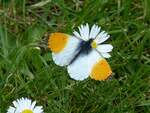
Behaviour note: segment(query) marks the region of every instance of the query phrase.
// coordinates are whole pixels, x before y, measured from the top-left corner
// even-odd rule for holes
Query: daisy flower
[[[94,24],[91,28],[91,31],[88,24],[85,25],[81,25],[79,28],[78,26],[79,32],[75,31],[73,33],[75,36],[76,37],[83,40],[87,43],[89,43],[92,48],[97,50],[97,53],[98,51],[100,55],[105,58],[109,58],[112,56],[108,53],[112,51],[113,47],[111,44],[101,44],[110,38],[110,35],[104,31],[101,31],[101,28]]]
[[[13,102],[13,106],[10,106],[8,110],[7,109],[7,113],[45,113],[43,111],[43,107],[41,106],[34,106],[36,105],[36,101],[32,102],[30,99],[26,98],[20,98],[22,99],[18,99],[14,101]]]

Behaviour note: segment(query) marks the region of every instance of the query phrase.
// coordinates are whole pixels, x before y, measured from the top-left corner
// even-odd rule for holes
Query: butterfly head
[[[93,39],[89,39],[88,41],[83,41],[80,43],[81,53],[89,53],[91,50],[96,48],[97,46],[97,45]]]

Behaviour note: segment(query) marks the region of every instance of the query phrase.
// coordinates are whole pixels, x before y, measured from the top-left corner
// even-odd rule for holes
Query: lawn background
[[[39,0],[0,0],[0,113],[5,113],[9,106],[12,105],[12,101],[21,97],[28,97],[34,100],[36,100],[38,105],[43,105],[45,113],[150,113],[150,37],[150,0],[47,0],[43,1]],[[111,79],[106,81],[96,81],[89,79],[80,82],[70,79],[66,69],[55,65],[52,60],[51,53],[47,48],[47,38],[50,33],[57,31],[72,34],[73,29],[76,29],[80,24],[88,22],[90,26],[96,23],[101,26],[103,30],[107,31],[111,35],[111,39],[107,42],[114,46],[113,52],[111,53],[112,57],[108,59],[113,71],[113,75]]]

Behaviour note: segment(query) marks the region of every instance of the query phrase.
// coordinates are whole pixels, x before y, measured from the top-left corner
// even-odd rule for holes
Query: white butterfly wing
[[[112,72],[110,67],[106,60],[101,57],[97,51],[93,50],[88,54],[86,55],[82,55],[82,54],[78,56],[74,62],[67,67],[68,71],[69,74],[72,79],[79,80],[83,80],[89,77],[89,75],[92,79],[99,80],[104,80],[108,78],[111,74]]]
[[[52,33],[50,37],[49,38],[48,42],[48,46],[51,50],[52,52],[52,56],[53,60],[57,65],[62,66],[66,66],[70,64],[70,63],[74,58],[79,51],[79,49],[78,49],[81,42],[81,40],[73,36],[68,35],[63,33]]]

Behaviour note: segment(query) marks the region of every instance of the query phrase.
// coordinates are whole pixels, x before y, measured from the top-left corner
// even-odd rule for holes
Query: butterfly
[[[95,24],[90,28],[88,24],[87,22],[87,24],[79,26],[78,28],[79,32],[78,32],[74,30],[73,35],[58,32],[52,33],[51,33],[48,39],[48,47],[52,52],[52,58],[56,65],[62,66],[66,66],[70,77],[75,80],[83,80],[89,77],[96,80],[106,80],[112,73],[111,67],[108,63],[105,58],[109,58],[112,56],[108,53],[112,51],[113,47],[111,44],[101,44],[105,41],[110,38],[110,35],[104,31],[100,30],[102,28]]]

